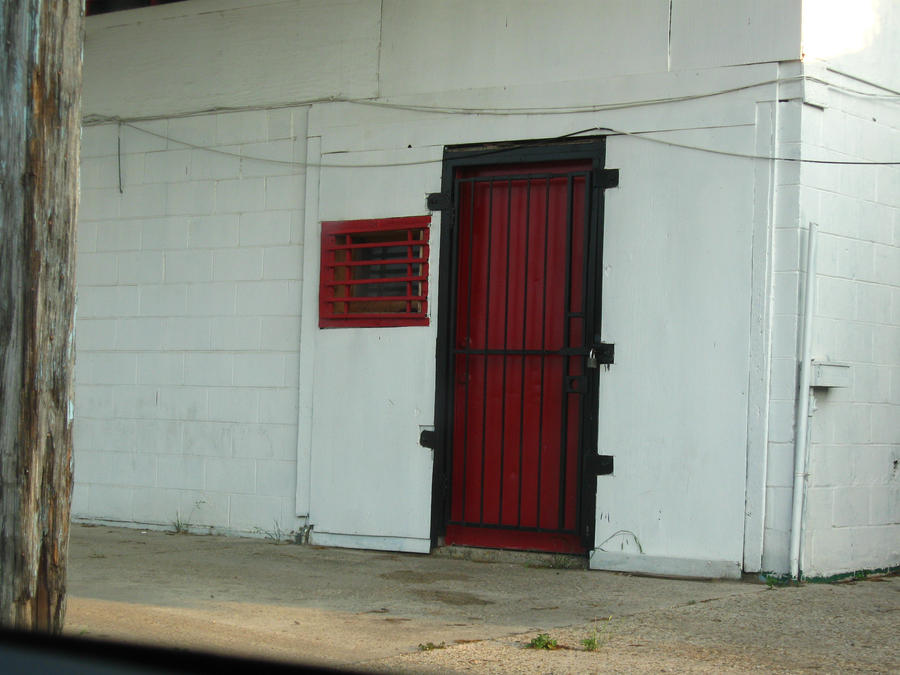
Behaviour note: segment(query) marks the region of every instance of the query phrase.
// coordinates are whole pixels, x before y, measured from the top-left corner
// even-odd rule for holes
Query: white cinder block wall
[[[801,212],[820,225],[812,356],[818,360],[850,363],[850,387],[815,390],[815,410],[810,421],[811,435],[809,474],[803,544],[803,569],[808,576],[823,576],[862,569],[880,568],[900,562],[900,166],[842,166],[829,172],[813,164],[802,168]],[[822,92],[824,107],[803,107],[804,151],[811,157],[871,162],[896,161],[900,153],[900,113],[895,102],[877,101],[832,89]],[[838,85],[859,87],[853,79],[823,71],[824,77]],[[870,94],[884,95],[883,88],[868,87]]]
[[[849,364],[850,382],[848,387],[814,388],[799,568],[806,577],[824,577],[900,564],[900,167],[780,163],[777,171],[782,185],[774,243],[772,354],[764,571],[788,572],[796,399],[799,313],[804,292],[808,223],[819,223],[811,356],[814,360]],[[900,17],[891,5],[866,3],[817,13],[817,3],[804,3],[804,103],[793,103],[789,115],[781,115],[780,156],[856,162],[896,162],[900,154],[900,114],[895,101],[900,83],[894,65],[900,56],[896,38]]]
[[[668,141],[746,154],[867,160],[897,157],[897,103],[879,105],[797,79],[809,73],[845,87],[895,93],[896,21],[886,23],[881,43],[844,20],[837,28],[845,53],[833,64],[883,89],[802,63],[817,4],[778,0],[571,0],[564,11],[546,2],[308,0],[274,4],[265,0],[195,0],[89,19],[85,63],[85,114],[156,119],[135,125],[91,124],[84,130],[79,260],[75,516],[88,519],[249,532],[314,526],[321,543],[427,551],[430,546],[431,454],[417,443],[420,427],[433,424],[436,283],[432,283],[430,327],[320,331],[316,322],[319,226],[322,220],[426,214],[425,194],[440,189],[440,159],[446,144],[552,137],[601,126],[649,133],[609,139],[606,165],[620,170],[620,186],[606,193],[603,337],[616,343],[617,362],[602,380],[599,451],[616,455],[616,472],[599,480],[594,564],[672,573],[763,571],[788,570],[799,309],[807,222],[816,219],[822,228],[814,356],[852,363],[852,387],[816,395],[802,568],[808,576],[897,564],[899,337],[897,168],[817,166],[718,156],[650,141]],[[373,98],[400,104],[500,108],[611,104],[687,95],[702,98],[584,113],[516,116],[440,114],[357,105]],[[438,269],[441,215],[432,214],[432,282]]]
[[[87,125],[83,132],[78,257],[75,474],[74,517],[173,526],[175,522],[220,531],[260,532],[289,531],[301,524],[295,515],[299,324],[307,112],[300,107],[155,120],[131,125]],[[202,150],[170,139],[185,139]]]

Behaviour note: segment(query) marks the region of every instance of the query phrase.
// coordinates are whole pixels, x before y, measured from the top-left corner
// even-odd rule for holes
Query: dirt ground
[[[900,672],[899,630],[900,580],[895,576],[841,583],[778,587],[749,582],[660,579],[566,568],[570,560],[544,557],[510,562],[482,562],[441,557],[299,546],[263,540],[184,535],[105,527],[73,526],[70,557],[67,634],[342,667],[367,672],[489,673],[682,672]],[[557,650],[525,648],[541,632],[556,640]],[[581,643],[587,639],[597,643],[592,652]]]

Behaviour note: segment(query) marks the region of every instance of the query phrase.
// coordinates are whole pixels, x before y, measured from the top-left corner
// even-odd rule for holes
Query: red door
[[[457,221],[455,293],[451,351],[452,405],[449,512],[444,540],[449,544],[577,553],[585,552],[579,530],[584,399],[586,391],[586,292],[591,160],[518,165],[458,168],[455,177]]]

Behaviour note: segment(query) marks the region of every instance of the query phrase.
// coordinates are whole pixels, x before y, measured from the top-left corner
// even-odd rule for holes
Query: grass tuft
[[[532,649],[537,649],[554,650],[558,648],[558,644],[556,639],[550,637],[550,635],[546,633],[540,633],[527,644],[526,647]]]

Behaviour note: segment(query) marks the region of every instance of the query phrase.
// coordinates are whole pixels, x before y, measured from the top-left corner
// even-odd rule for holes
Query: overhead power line
[[[900,93],[881,94],[850,88],[807,75],[799,75],[783,78],[766,80],[713,91],[682,95],[605,103],[561,106],[481,107],[447,106],[398,102],[366,98],[322,97],[272,105],[235,107],[216,107],[197,111],[171,114],[122,118],[115,116],[89,115],[84,118],[83,125],[90,126],[115,122],[138,122],[187,117],[210,114],[257,110],[269,110],[329,103],[341,103],[417,112],[450,115],[518,116],[525,115],[565,115],[609,111],[698,100],[735,93],[765,86],[809,82],[823,85],[833,90],[857,96],[892,102],[900,102]]]
[[[371,99],[321,98],[287,104],[249,108],[218,108],[200,112],[150,117],[126,118],[93,115],[85,118],[85,126],[115,123],[155,137],[189,148],[251,161],[293,167],[354,168],[377,168],[422,165],[443,162],[443,157],[425,159],[360,163],[292,161],[250,156],[221,149],[211,145],[200,145],[140,126],[139,122],[253,110],[268,110],[328,103],[341,103],[432,114],[478,116],[565,115],[602,112],[691,101],[730,94],[764,86],[806,82],[813,82],[855,96],[863,96],[890,101],[900,101],[900,95],[881,95],[841,86],[810,76],[802,75],[762,81],[714,91],[676,96],[576,106],[520,107],[497,108],[483,107],[453,107],[383,101]],[[694,151],[745,159],[832,165],[863,166],[900,166],[900,161],[876,161],[817,159],[801,157],[777,157],[730,151],[678,142],[658,137],[652,134],[684,130],[663,129],[631,131],[603,126],[597,126],[565,135],[561,138],[593,132],[609,136],[623,136]],[[483,151],[489,155],[497,151]]]
[[[782,157],[735,152],[688,144],[656,137],[649,134],[670,132],[674,130],[656,130],[636,132],[607,127],[597,126],[558,136],[558,139],[568,138],[594,132],[607,136],[624,136],[683,149],[751,160],[766,160],[815,164],[861,166],[900,166],[900,161],[877,161],[831,160],[789,157]],[[274,159],[244,155],[219,149],[214,147],[198,145],[144,128],[132,123],[122,122],[121,125],[189,148],[237,158],[242,160],[301,168],[310,167],[333,168],[379,168],[433,164],[443,162],[443,157],[401,161],[356,163],[324,162],[308,162]],[[492,149],[485,151],[474,151],[472,157],[494,154],[499,150]]]

